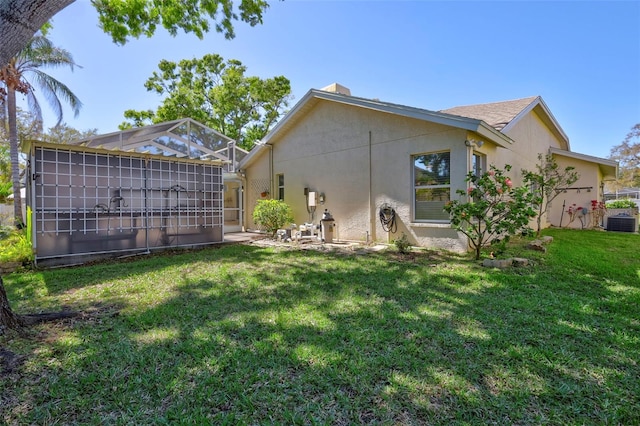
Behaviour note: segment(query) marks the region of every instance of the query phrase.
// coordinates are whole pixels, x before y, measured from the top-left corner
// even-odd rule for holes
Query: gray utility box
[[[620,215],[612,216],[607,219],[607,231],[628,232],[637,232],[637,226],[636,218],[633,216],[622,214]]]

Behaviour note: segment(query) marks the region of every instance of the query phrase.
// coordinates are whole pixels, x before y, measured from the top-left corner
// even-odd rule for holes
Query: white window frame
[[[284,191],[285,187],[284,182],[284,174],[278,174],[276,175],[277,189],[277,199],[283,201],[284,201]]]
[[[471,171],[478,177],[482,175],[486,170],[486,155],[476,151],[472,152],[471,165]]]
[[[421,189],[448,189],[449,193],[449,200],[451,200],[451,151],[448,150],[429,152],[411,155],[411,166],[412,170],[411,175],[412,199],[413,221],[417,223],[450,223],[450,218],[420,218],[416,217],[417,212],[416,203],[417,202],[416,197],[417,191]],[[416,184],[416,171],[415,164],[418,157],[420,157],[438,154],[448,153],[449,157],[449,184],[417,185]]]

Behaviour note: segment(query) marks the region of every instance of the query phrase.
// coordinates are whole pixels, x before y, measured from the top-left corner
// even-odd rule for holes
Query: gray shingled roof
[[[506,126],[522,111],[538,98],[537,96],[526,98],[508,101],[462,106],[454,107],[449,109],[441,110],[440,112],[469,118],[482,120],[500,132]]]

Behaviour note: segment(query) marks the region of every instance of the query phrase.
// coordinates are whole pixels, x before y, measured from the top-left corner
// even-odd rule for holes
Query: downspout
[[[369,207],[369,223],[370,229],[369,234],[371,238],[371,242],[376,240],[376,228],[374,220],[375,218],[375,209],[373,197],[372,178],[372,133],[373,132],[369,131],[368,140],[368,163],[369,185],[368,191]],[[367,243],[369,243],[369,239],[367,237]]]
[[[270,143],[265,144],[269,147],[269,178],[270,182],[269,193],[271,197],[272,198],[273,198],[274,190],[274,181],[273,172],[274,168],[273,163],[273,147]]]
[[[239,170],[238,174],[240,177],[241,182],[241,186],[240,190],[241,192],[240,197],[241,221],[242,221],[241,226],[242,232],[246,232],[248,220],[247,213],[245,208],[246,202],[245,197],[246,191],[245,191],[247,179],[246,178],[246,172],[243,170]]]

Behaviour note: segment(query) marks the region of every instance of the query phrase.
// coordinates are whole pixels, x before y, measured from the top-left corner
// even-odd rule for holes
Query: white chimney
[[[351,94],[350,89],[337,83],[333,83],[319,90],[330,92],[351,96]]]

